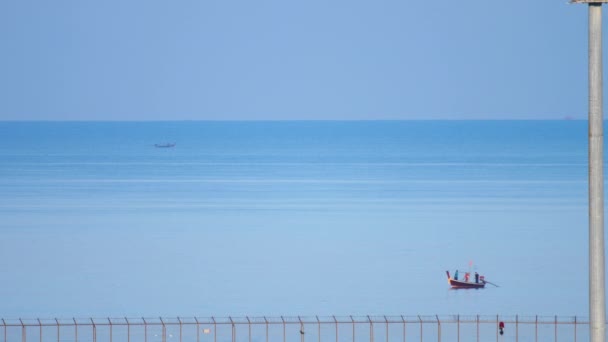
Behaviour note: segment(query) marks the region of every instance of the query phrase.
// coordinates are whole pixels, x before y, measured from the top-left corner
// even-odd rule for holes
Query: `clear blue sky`
[[[587,107],[587,5],[568,5],[566,0],[499,1],[491,0],[435,0],[431,1],[381,0],[106,0],[102,1],[64,0],[3,0],[0,4],[0,120],[145,120],[338,119],[538,119],[586,118]]]

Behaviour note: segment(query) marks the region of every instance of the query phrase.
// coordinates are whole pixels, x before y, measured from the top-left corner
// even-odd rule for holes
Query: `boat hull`
[[[451,279],[449,279],[449,284],[450,284],[452,288],[483,288],[485,287],[485,283],[481,282],[482,283],[475,283],[467,282]]]

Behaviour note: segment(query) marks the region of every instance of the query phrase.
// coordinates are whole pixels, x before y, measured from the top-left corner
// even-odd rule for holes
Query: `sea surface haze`
[[[274,315],[460,314],[587,315],[587,123],[583,121],[369,121],[203,122],[0,122],[0,291],[3,295],[2,315],[6,317]],[[478,272],[501,287],[490,286],[482,290],[449,290],[444,271]],[[176,143],[174,148],[155,148],[158,143]]]

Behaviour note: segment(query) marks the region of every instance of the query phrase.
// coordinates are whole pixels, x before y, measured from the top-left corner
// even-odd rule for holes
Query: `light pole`
[[[608,3],[608,0],[572,0],[571,3],[587,3],[589,8],[589,122],[589,149],[588,153],[589,159],[589,301],[590,323],[590,338],[592,342],[605,342],[605,328],[606,324],[605,301],[604,229],[603,178],[603,89],[602,80],[603,75],[602,64],[602,3]]]

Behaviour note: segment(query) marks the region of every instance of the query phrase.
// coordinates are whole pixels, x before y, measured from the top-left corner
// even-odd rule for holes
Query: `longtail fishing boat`
[[[449,271],[446,271],[448,282],[452,288],[457,289],[469,289],[474,288],[476,289],[485,287],[486,281],[482,278],[484,277],[480,277],[479,282],[470,282],[453,279],[450,275]]]

